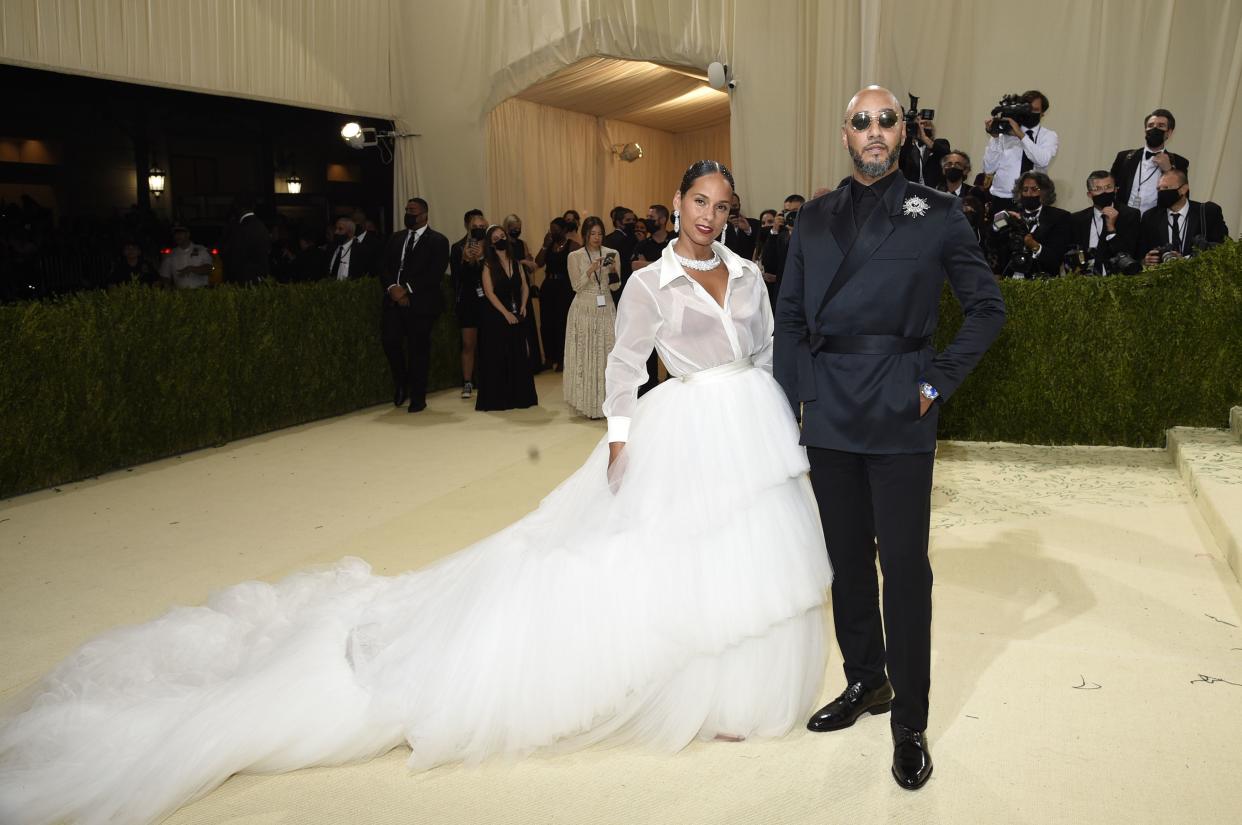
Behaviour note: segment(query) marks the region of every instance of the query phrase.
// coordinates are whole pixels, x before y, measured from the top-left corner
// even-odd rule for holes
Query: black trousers
[[[884,681],[886,669],[895,690],[891,721],[919,730],[926,730],[930,681],[930,641],[932,572],[928,558],[930,506],[934,453],[891,455],[859,454],[807,447],[812,483],[818,503],[829,557],[833,567],[832,602],[836,637],[843,654],[846,680],[876,687]],[[884,579],[882,615],[876,566],[877,548]]]
[[[387,303],[383,307],[381,340],[389,365],[395,387],[402,387],[408,390],[410,403],[416,406],[425,403],[430,357],[431,332],[435,317],[417,314],[408,307]]]

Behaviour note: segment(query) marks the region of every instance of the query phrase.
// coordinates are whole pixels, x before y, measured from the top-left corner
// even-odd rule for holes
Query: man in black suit
[[[908,135],[900,156],[900,170],[909,181],[939,189],[944,182],[941,160],[950,152],[950,143],[944,139],[935,139],[935,129],[933,121],[916,118],[917,134]]]
[[[1096,170],[1089,174],[1086,183],[1088,196],[1093,205],[1071,215],[1072,245],[1076,245],[1093,264],[1090,271],[1100,274],[1133,274],[1138,272],[1141,255],[1137,252],[1140,215],[1138,211],[1116,201],[1115,183],[1108,171]],[[1110,268],[1109,261],[1122,252],[1135,262],[1120,270]]]
[[[986,198],[986,193],[980,190],[968,182],[972,167],[971,159],[966,152],[959,150],[951,150],[940,159],[941,171],[941,182],[933,188],[958,198],[975,197],[982,201]]]
[[[755,249],[760,230],[759,220],[747,217],[742,213],[740,196],[735,192],[732,196],[730,213],[726,227],[723,243],[729,249],[746,260],[754,260]]]
[[[1055,207],[1056,191],[1052,180],[1042,172],[1028,171],[1018,178],[1014,188],[1019,194],[1018,209],[1007,212],[1010,216],[1025,225],[1025,229],[1009,229],[997,230],[994,217],[993,243],[997,256],[997,271],[1006,276],[1029,278],[1040,275],[1054,277],[1058,275],[1072,239],[1070,215],[1067,211]],[[1033,258],[1033,267],[1026,267],[1019,263],[1011,248],[1013,233],[1022,231],[1021,244]]]
[[[393,235],[385,250],[381,283],[384,288],[382,327],[382,344],[390,366],[394,384],[394,405],[399,406],[406,400],[408,391],[408,413],[420,412],[427,407],[425,398],[430,356],[431,329],[442,305],[441,284],[448,265],[449,245],[447,238],[428,226],[428,205],[422,198],[412,198],[407,202],[404,222],[406,229]]]
[[[256,214],[253,203],[246,201],[238,201],[241,215],[233,229],[226,248],[226,274],[229,282],[241,284],[252,284],[260,282],[269,274],[271,242],[269,231]]]
[[[872,86],[860,91],[847,107],[841,140],[854,159],[852,183],[808,202],[801,210],[790,243],[776,314],[774,373],[800,420],[833,573],[832,598],[836,636],[844,657],[846,691],[812,717],[807,727],[818,732],[851,726],[862,714],[892,711],[893,776],[902,788],[919,789],[933,770],[925,735],[930,677],[931,571],[928,556],[931,486],[939,402],[952,395],[998,335],[1006,317],[1000,292],[956,199],[908,181],[895,167],[904,136],[899,103],[890,91]],[[963,308],[965,321],[950,346],[939,354],[930,346],[946,277]],[[877,549],[884,578],[883,623],[878,602]]]
[[[1157,205],[1142,216],[1139,233],[1139,251],[1143,253],[1145,266],[1155,266],[1167,258],[1190,257],[1208,244],[1220,243],[1228,237],[1228,231],[1221,207],[1213,202],[1202,202],[1191,200],[1187,172],[1175,168],[1162,175],[1158,184]]]
[[[636,215],[633,211],[623,206],[615,206],[610,213],[610,218],[613,225],[613,231],[604,237],[603,245],[618,252],[618,257],[620,286],[614,298],[618,303],[632,271],[632,259],[637,242],[635,237]]]
[[[351,218],[355,225],[354,248],[354,267],[351,267],[350,278],[379,277],[382,273],[382,263],[385,244],[378,230],[372,227],[371,221],[364,211],[356,209]]]
[[[1173,135],[1176,122],[1174,115],[1167,109],[1157,108],[1144,119],[1145,148],[1118,151],[1109,173],[1114,180],[1117,192],[1116,201],[1145,213],[1156,205],[1158,182],[1160,176],[1174,168],[1188,172],[1189,162],[1186,158],[1168,151],[1167,146]]]

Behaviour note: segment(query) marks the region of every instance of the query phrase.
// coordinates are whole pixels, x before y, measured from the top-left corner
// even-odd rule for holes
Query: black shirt
[[[872,185],[868,186],[861,183],[855,178],[851,178],[850,184],[854,215],[854,221],[856,229],[862,227],[874,209],[881,201],[900,172],[893,172],[878,180]]]
[[[659,260],[665,247],[677,237],[675,233],[669,232],[664,242],[660,242],[651,236],[639,243],[636,247],[634,253],[636,257],[640,256],[650,263]]]

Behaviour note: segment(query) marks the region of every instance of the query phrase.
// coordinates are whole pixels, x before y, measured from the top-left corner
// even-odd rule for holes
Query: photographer
[[[1091,265],[1088,271],[1098,274],[1132,274],[1138,270],[1137,253],[1140,215],[1137,210],[1118,202],[1114,179],[1106,170],[1099,170],[1091,172],[1086,181],[1087,194],[1093,205],[1071,215],[1072,241],[1080,250],[1084,250],[1084,256]]]
[[[906,139],[899,156],[900,169],[907,179],[933,188],[941,188],[944,182],[941,160],[950,152],[950,143],[943,139],[935,139],[934,110],[925,109],[907,113]],[[910,96],[916,102],[917,98]]]
[[[1172,138],[1176,122],[1175,118],[1169,110],[1160,108],[1155,110],[1144,119],[1145,147],[1118,152],[1109,172],[1116,184],[1118,201],[1144,213],[1156,206],[1158,181],[1163,174],[1175,168],[1188,173],[1189,162],[1185,157],[1167,151],[1167,144]]]
[[[1019,96],[1005,96],[989,118],[985,120],[985,130],[990,136],[983,159],[983,170],[991,179],[989,193],[993,203],[992,214],[1014,207],[1014,198],[1020,195],[1017,181],[1022,174],[1029,171],[1046,172],[1059,148],[1059,140],[1056,132],[1042,125],[1042,116],[1051,108],[1047,97],[1037,90],[1030,90]]]
[[[764,280],[768,285],[770,295],[774,296],[779,290],[780,279],[784,269],[788,249],[790,233],[796,221],[798,211],[805,202],[805,197],[793,193],[785,199],[782,211],[777,214],[764,244],[761,259]]]
[[[997,264],[1002,276],[1025,277],[1053,277],[1059,275],[1062,262],[1071,242],[1070,213],[1054,206],[1056,197],[1055,186],[1047,174],[1032,171],[1022,174],[1015,185],[1020,196],[1018,210],[1008,210],[995,214],[993,221],[994,252],[997,256]]]
[[[1145,266],[1154,266],[1171,259],[1190,257],[1200,250],[1224,241],[1228,234],[1221,207],[1213,202],[1200,202],[1191,200],[1187,172],[1174,168],[1161,176],[1158,185],[1156,206],[1141,216],[1139,250],[1146,250],[1143,262]]]
[[[758,220],[746,217],[742,212],[740,196],[736,192],[732,195],[730,212],[725,232],[724,245],[729,249],[744,259],[749,260],[753,259],[760,228]]]

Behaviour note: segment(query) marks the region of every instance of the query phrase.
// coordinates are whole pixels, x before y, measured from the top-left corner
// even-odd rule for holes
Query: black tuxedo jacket
[[[1140,261],[1142,254],[1137,253],[1140,216],[1138,210],[1122,205],[1117,205],[1118,216],[1113,237],[1109,239],[1104,237],[1105,232],[1101,230],[1096,257],[1097,261],[1106,261],[1120,252],[1124,252]],[[1090,247],[1091,225],[1095,219],[1093,206],[1071,214],[1071,242],[1085,253]]]
[[[389,286],[399,283],[410,292],[410,310],[416,315],[430,317],[438,315],[442,306],[441,284],[449,263],[449,244],[446,237],[428,227],[402,264],[402,251],[410,232],[406,230],[396,233],[389,239],[384,255],[381,283],[385,291],[384,304],[385,308],[397,306],[388,291]]]
[[[889,454],[931,452],[935,447],[938,404],[920,418],[919,380],[927,380],[945,400],[953,394],[999,334],[1005,320],[1005,308],[995,276],[991,272],[958,201],[949,195],[909,182],[899,173],[862,228],[855,229],[851,188],[840,188],[804,204],[791,238],[776,309],[774,373],[795,412],[801,408],[803,445],[858,453]],[[946,278],[964,310],[965,321],[950,346],[938,353],[929,345],[918,351],[899,355],[811,354],[810,335],[892,335],[914,338],[930,336],[937,330],[940,295]],[[848,282],[820,312],[821,303],[835,279],[848,278]]]
[[[738,231],[731,223],[726,225],[724,245],[736,254],[746,260],[753,260],[757,241],[761,227],[760,222],[753,218],[746,218],[751,230],[750,236]]]
[[[1045,205],[1040,212],[1040,219],[1032,235],[1041,247],[1037,260],[1040,270],[1046,274],[1054,276],[1059,275],[1065,256],[1073,242],[1071,215],[1068,211],[1052,206]]]
[[[227,246],[226,267],[227,280],[234,283],[254,283],[267,276],[270,264],[269,259],[271,246],[270,235],[267,228],[257,216],[250,214],[236,226]]]
[[[1191,200],[1185,222],[1187,227],[1180,230],[1182,245],[1181,252],[1186,256],[1194,253],[1193,240],[1200,236],[1213,243],[1219,243],[1226,239],[1228,232],[1220,205],[1213,202],[1202,202]],[[1138,252],[1140,257],[1159,247],[1169,243],[1168,210],[1157,208],[1150,209],[1142,216],[1139,232]]]
[[[1137,149],[1123,150],[1118,153],[1110,168],[1110,175],[1113,177],[1116,189],[1116,204],[1128,205],[1133,186],[1135,175],[1142,160],[1146,147]],[[1184,157],[1168,151],[1174,169],[1175,168],[1187,171],[1189,167],[1189,161]]]
[[[367,232],[362,240],[355,239],[350,261],[349,280],[366,277],[381,277],[383,268],[383,258],[385,246],[383,239],[375,232]]]
[[[933,140],[933,144],[925,152],[921,160],[924,186],[939,188],[944,182],[943,170],[941,164],[942,158],[950,152],[950,144],[946,139],[941,138]],[[917,141],[909,141],[902,147],[899,158],[900,169],[909,182],[918,182],[920,161]]]

